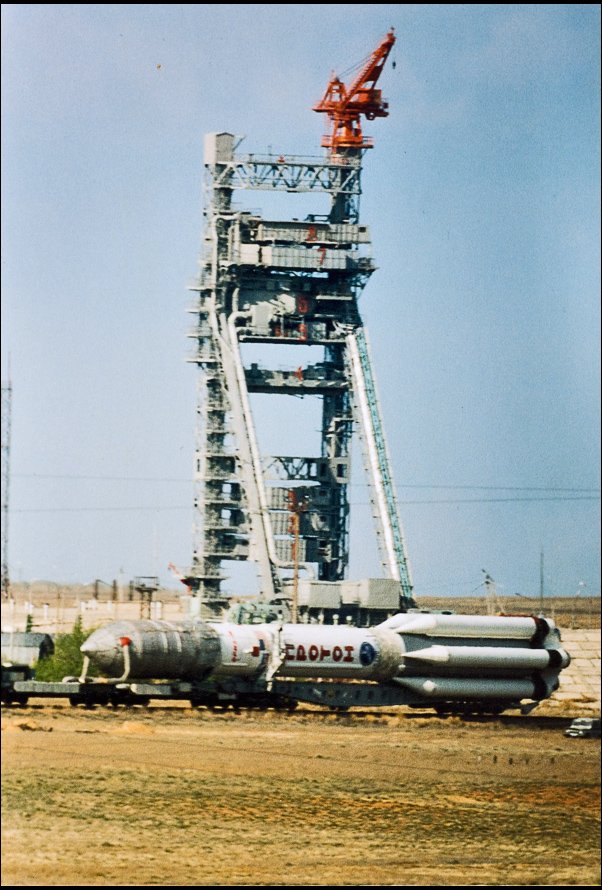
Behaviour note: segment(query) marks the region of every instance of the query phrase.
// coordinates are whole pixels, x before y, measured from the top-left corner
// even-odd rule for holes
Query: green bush
[[[81,673],[83,664],[83,656],[80,650],[81,645],[90,635],[92,630],[83,631],[81,619],[79,616],[70,633],[58,634],[54,639],[54,654],[47,658],[39,660],[35,666],[36,680],[51,682],[60,682],[66,676],[72,676],[79,677]],[[95,677],[96,673],[91,665],[87,675]]]

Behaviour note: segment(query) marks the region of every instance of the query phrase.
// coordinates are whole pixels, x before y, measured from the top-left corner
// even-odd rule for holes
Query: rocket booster
[[[405,652],[405,658],[438,665],[448,665],[453,669],[507,669],[543,670],[550,667],[567,667],[570,660],[568,655],[563,649],[534,649],[518,647],[482,646],[451,646],[433,645],[428,648]]]
[[[148,620],[117,621],[94,632],[80,649],[105,676],[127,679],[200,680],[236,677],[252,682],[276,678],[387,681],[403,686],[410,693],[434,699],[475,698],[547,697],[558,684],[558,674],[571,660],[560,644],[560,636],[552,621],[532,616],[472,616],[425,613],[406,613],[394,616],[376,627],[359,628],[343,625],[279,624],[243,625],[194,621],[171,622]]]

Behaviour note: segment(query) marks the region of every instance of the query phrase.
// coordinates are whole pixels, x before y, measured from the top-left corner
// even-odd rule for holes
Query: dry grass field
[[[301,708],[293,714],[246,712],[217,714],[184,706],[85,711],[57,702],[3,711],[3,885],[31,886],[194,885],[595,885],[599,883],[599,740],[565,738],[562,730],[568,719],[509,716],[487,722],[437,718],[403,708],[345,716]]]
[[[537,597],[509,597],[501,596],[496,599],[496,612],[502,612],[506,614],[537,614],[541,611],[555,621],[560,628],[589,629],[600,628],[600,597],[544,597],[542,610],[542,601]],[[487,614],[487,601],[481,597],[434,598],[424,597],[419,600],[419,608],[436,609],[450,609],[459,614]]]
[[[301,706],[294,714],[247,712],[217,714],[179,704],[146,708],[77,710],[58,700],[43,703],[32,698],[28,707],[2,709],[3,816],[2,879],[3,886],[374,885],[596,885],[600,883],[600,740],[566,739],[562,730],[579,711],[576,702],[544,703],[526,718],[513,713],[491,721],[444,720],[405,708],[341,715]],[[599,628],[599,597],[546,599],[545,612],[563,628]],[[55,608],[48,589],[34,592],[36,625],[49,600],[49,630],[70,630],[87,591],[63,590]],[[475,614],[488,612],[484,598],[420,599],[420,607]],[[538,613],[539,599],[498,601],[499,610],[511,613]],[[84,613],[86,627],[111,619],[105,590],[97,611]],[[160,596],[174,617],[182,610],[176,595],[165,590]],[[138,604],[126,602],[121,608],[135,618]]]

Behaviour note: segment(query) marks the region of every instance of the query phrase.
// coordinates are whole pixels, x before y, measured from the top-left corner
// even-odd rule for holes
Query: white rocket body
[[[365,629],[340,625],[284,624],[241,625],[225,623],[210,624],[198,621],[171,622],[146,620],[114,622],[94,632],[80,649],[106,676],[121,677],[125,671],[130,678],[217,680],[234,677],[254,681],[271,678],[353,680],[396,683],[411,694],[431,700],[537,698],[547,697],[558,685],[558,674],[571,660],[560,644],[560,636],[552,621],[532,616],[473,616],[426,613],[404,613],[392,617],[379,626]]]

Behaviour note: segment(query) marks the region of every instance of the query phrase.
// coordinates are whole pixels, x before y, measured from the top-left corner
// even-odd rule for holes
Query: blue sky
[[[81,5],[3,5],[2,10],[2,379],[10,372],[13,388],[9,555],[12,577],[77,582],[154,573],[171,582],[167,564],[189,565],[192,549],[192,494],[196,369],[184,359],[190,352],[187,284],[195,279],[202,226],[202,148],[204,132],[225,130],[246,136],[246,150],[318,155],[323,119],[310,108],[322,95],[332,69],[341,72],[368,54],[393,24],[399,39],[381,81],[391,116],[365,126],[377,145],[365,158],[361,218],[371,228],[377,268],[362,297],[417,595],[468,594],[483,581],[482,568],[495,577],[502,595],[538,593],[540,549],[545,553],[545,592],[572,595],[582,581],[591,594],[599,594],[600,291],[599,270],[599,7],[595,5]],[[354,449],[351,576],[378,574],[359,447]],[[262,446],[276,443],[287,423],[257,403]],[[245,206],[271,211],[263,192],[236,195]],[[313,447],[312,407],[294,400],[309,419],[297,436]],[[254,581],[233,571],[230,590],[247,593]],[[300,216],[294,195],[282,215]]]

